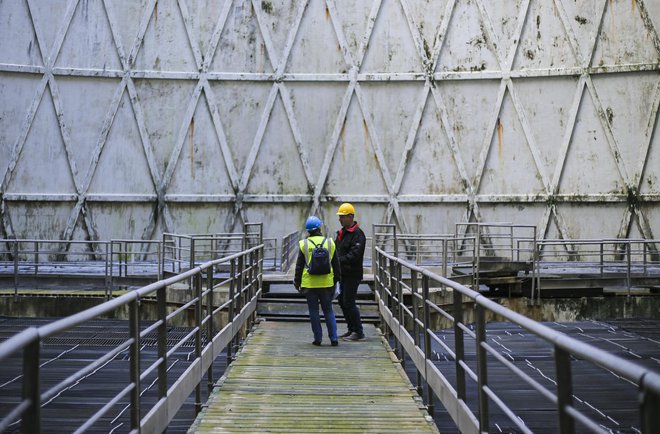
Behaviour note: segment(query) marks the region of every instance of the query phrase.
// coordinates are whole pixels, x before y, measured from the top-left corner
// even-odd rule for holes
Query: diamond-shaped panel
[[[330,194],[387,194],[387,189],[377,159],[367,125],[356,97],[354,96],[348,110],[345,123],[342,129],[330,168],[328,179],[325,185],[325,193]],[[372,176],[363,178],[357,184],[353,177],[347,174],[368,173]]]
[[[108,79],[59,77],[58,81],[63,117],[69,130],[69,135],[71,142],[71,148],[75,150],[71,156],[72,162],[76,165],[78,181],[82,182],[92,163],[94,152],[97,147],[103,125],[106,120],[111,103],[120,83],[118,79]]]
[[[18,0],[13,2],[0,2],[0,27],[2,30],[2,36],[0,39],[0,53],[2,53],[2,62],[14,64],[39,65],[43,64],[39,45],[30,16],[30,12],[27,3],[22,0]]]
[[[496,54],[492,49],[492,42],[487,35],[476,3],[471,1],[457,0],[452,19],[452,24],[447,30],[445,42],[441,51],[436,71],[472,71],[495,70],[500,69]]]
[[[189,123],[183,146],[168,191],[171,194],[234,194],[220,146],[205,97],[201,96],[193,116]]]
[[[559,185],[559,194],[591,194],[624,193],[624,184],[608,142],[606,134],[598,117],[588,90],[585,88],[581,105],[578,114],[573,135],[567,155]],[[584,169],[589,166],[589,170]]]
[[[346,73],[349,68],[344,59],[341,47],[338,41],[330,14],[324,1],[310,1],[308,5],[302,20],[295,40],[292,47],[291,55],[287,63],[286,71],[300,73]],[[322,56],[317,55],[317,51],[320,46],[325,48]]]
[[[273,107],[266,130],[253,167],[247,188],[247,192],[251,194],[305,194],[310,193],[301,160],[301,156],[296,146],[282,101],[277,98]],[[317,154],[312,157],[319,158]]]
[[[57,67],[73,67],[87,69],[91,68],[105,70],[121,70],[121,64],[103,3],[96,1],[82,1],[79,2],[60,50],[59,55],[55,63]],[[96,56],[90,56],[89,52],[95,52]]]
[[[102,150],[89,187],[89,193],[100,194],[138,194],[155,195],[155,188],[150,173],[132,106],[127,93],[124,93],[112,126]]]
[[[509,92],[506,92],[496,124],[495,131],[491,140],[489,151],[484,168],[479,190],[479,194],[540,194],[544,192],[544,185],[530,149],[530,145],[525,135],[519,118],[510,96]],[[516,173],[515,177],[510,175]]]
[[[636,6],[637,1],[626,2],[622,1],[608,1],[603,19],[602,26],[605,30],[601,32],[597,40],[593,61],[594,66],[622,64],[651,63],[660,61],[660,54],[654,44],[654,37],[658,38],[657,33],[653,36],[651,30],[647,28],[640,14],[640,9]],[[654,3],[648,1],[644,3]]]
[[[143,41],[135,59],[135,68],[139,70],[172,71],[185,71],[189,72],[198,70],[191,48],[184,21],[176,0],[158,0],[155,5],[145,32]]]
[[[52,97],[48,87],[47,87],[37,111],[14,171],[5,191],[12,193],[46,193],[75,194],[76,190],[66,154],[61,132],[59,128]]]
[[[361,72],[424,72],[424,67],[410,31],[402,8],[398,2],[386,1],[382,4],[369,41],[369,46],[362,63]],[[397,29],[396,33],[392,33],[392,29]]]
[[[527,17],[520,39],[520,43],[514,63],[514,69],[528,69],[577,66],[577,60],[571,49],[569,39],[566,35],[559,15],[556,11],[553,2],[542,0],[531,0]]]
[[[431,94],[429,94],[406,169],[400,192],[401,195],[418,195],[461,194],[465,193],[465,188],[456,165],[455,156],[451,151],[446,133],[442,127],[441,116]]]

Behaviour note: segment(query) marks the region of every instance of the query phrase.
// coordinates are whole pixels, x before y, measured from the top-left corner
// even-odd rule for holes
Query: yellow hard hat
[[[346,215],[355,215],[355,210],[354,206],[350,203],[342,203],[339,208],[336,214],[341,216]]]

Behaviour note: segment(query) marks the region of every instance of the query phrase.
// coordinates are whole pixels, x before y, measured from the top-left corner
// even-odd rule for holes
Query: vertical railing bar
[[[34,271],[34,275],[38,277],[39,261],[39,242],[35,240],[34,245],[34,249],[35,253],[34,260],[34,267],[35,267]]]
[[[207,283],[207,313],[206,317],[207,321],[207,345],[212,342],[215,334],[214,327],[214,318],[213,314],[214,308],[214,290],[213,271],[214,267],[210,266],[206,271]],[[207,394],[210,396],[214,383],[213,363],[211,363],[207,370]]]
[[[405,327],[405,305],[403,293],[402,278],[402,267],[400,263],[396,262],[395,268],[396,272],[396,277],[398,305],[398,318],[400,327]],[[397,339],[398,343],[399,353],[399,358],[401,361],[401,366],[405,368],[405,354],[403,346],[401,339]]]
[[[480,425],[480,432],[489,432],[489,419],[488,396],[484,389],[488,384],[488,375],[487,352],[482,344],[486,342],[486,330],[485,309],[477,303],[476,308],[476,347],[478,378],[479,423]]]
[[[419,315],[418,308],[419,310],[418,293],[418,271],[411,270],[411,293],[412,301],[411,299],[412,309],[412,327],[414,346],[418,349],[420,346],[418,317]],[[414,363],[416,374],[416,389],[419,395],[422,395],[423,390],[422,387],[422,377],[419,369]]]
[[[139,297],[129,302],[129,334],[132,340],[130,347],[129,376],[131,384],[134,386],[130,394],[130,424],[132,430],[139,430],[140,420],[140,341],[139,320]]]
[[[15,238],[14,243],[14,278],[14,296],[15,302],[18,298],[18,273],[19,249],[18,244],[20,243]]]
[[[29,400],[30,404],[22,418],[22,429],[24,433],[37,434],[41,432],[41,409],[40,386],[40,339],[36,339],[24,347],[23,354],[23,373],[22,400]]]
[[[511,226],[510,227],[510,245],[511,257],[511,261],[515,260],[514,259],[514,229],[513,225]]]
[[[106,299],[110,299],[112,295],[112,283],[110,277],[110,272],[111,248],[111,242],[106,242],[105,245],[104,275]]]
[[[161,287],[156,291],[157,316],[160,321],[160,324],[157,330],[157,347],[158,357],[161,361],[158,367],[158,395],[159,399],[165,397],[167,394],[167,313],[167,287]]]
[[[202,304],[203,300],[202,295],[202,277],[201,270],[195,274],[194,278],[195,300],[196,298],[195,307],[195,321],[196,325],[195,342],[195,359],[197,360],[201,359],[202,338]],[[201,379],[197,383],[195,389],[195,412],[198,413],[202,410],[201,384]]]
[[[232,259],[230,262],[230,278],[229,293],[228,316],[228,321],[232,323],[234,316],[234,295],[237,277],[236,272],[236,259]],[[227,366],[231,363],[232,359],[232,355],[233,337],[230,341],[227,346]]]
[[[466,393],[465,372],[460,362],[464,360],[464,336],[462,328],[458,326],[463,323],[463,316],[462,295],[459,291],[453,290],[453,307],[454,321],[455,353],[455,363],[456,375],[457,395],[458,399],[465,401],[466,399]]]
[[[654,393],[647,388],[642,388],[640,395],[640,415],[641,429],[642,433],[647,434],[655,433],[660,425],[660,411],[657,410],[660,408],[660,395]]]
[[[555,358],[557,385],[558,413],[560,434],[573,434],[575,431],[574,421],[565,408],[572,404],[572,378],[570,360],[570,356],[568,352],[556,345],[555,346]]]
[[[424,319],[423,323],[424,337],[424,345],[425,371],[427,399],[427,406],[429,414],[432,416],[434,415],[434,406],[433,391],[428,379],[428,365],[430,362],[432,352],[431,351],[431,339],[429,335],[430,325],[429,290],[429,277],[423,273],[422,278],[422,287],[423,303]]]
[[[628,295],[629,299],[631,295],[631,288],[632,284],[631,280],[632,252],[632,246],[630,241],[629,241],[625,243],[626,249],[627,262],[626,279]]]
[[[449,277],[447,276],[448,270],[448,251],[447,253],[448,245],[448,240],[446,239],[442,239],[442,273],[443,277]]]

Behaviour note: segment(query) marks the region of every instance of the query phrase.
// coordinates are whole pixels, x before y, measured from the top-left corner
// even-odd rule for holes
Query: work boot
[[[343,340],[348,341],[361,341],[365,340],[365,338],[364,334],[359,334],[355,332],[353,332],[348,336],[343,338]]]

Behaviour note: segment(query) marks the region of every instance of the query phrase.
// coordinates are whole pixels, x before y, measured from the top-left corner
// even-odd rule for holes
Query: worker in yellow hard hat
[[[339,207],[337,213],[341,227],[337,234],[335,242],[341,270],[340,285],[340,292],[338,301],[348,326],[348,331],[340,336],[347,341],[360,341],[365,339],[364,331],[362,326],[360,312],[356,302],[357,290],[363,278],[363,261],[366,242],[366,236],[355,220],[355,207],[350,203],[342,203]]]

